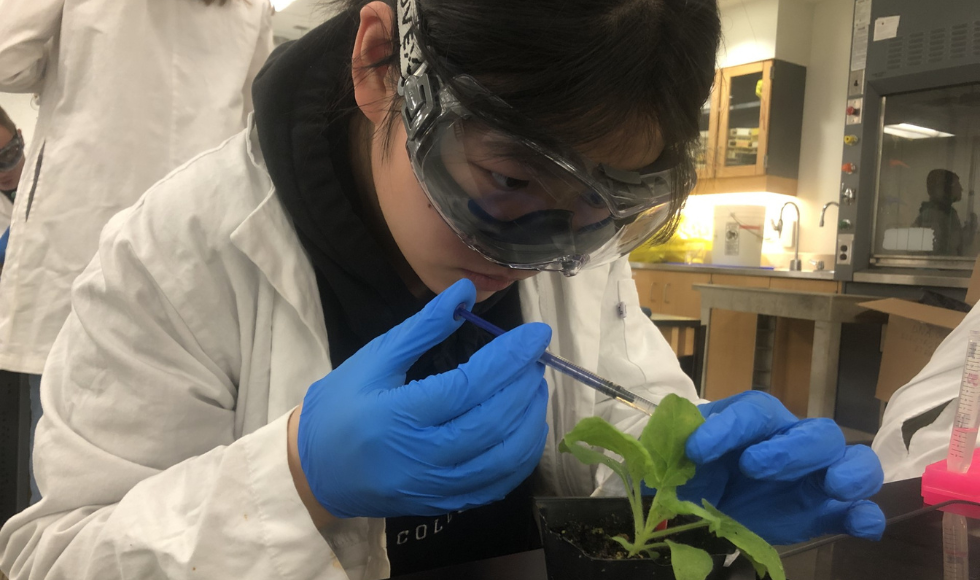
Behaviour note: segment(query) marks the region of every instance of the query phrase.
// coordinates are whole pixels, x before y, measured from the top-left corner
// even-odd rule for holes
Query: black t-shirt
[[[392,266],[377,233],[370,229],[350,166],[348,122],[356,107],[350,87],[350,56],[357,25],[356,15],[342,15],[318,27],[299,40],[277,48],[253,85],[253,98],[260,145],[276,190],[314,267],[329,340],[331,361],[336,367],[370,341],[419,311],[431,297],[415,298]],[[499,503],[435,518],[393,518],[388,521],[388,544],[393,576],[536,548],[537,536],[532,518],[530,484],[525,482]],[[449,338],[423,355],[408,373],[408,380],[427,377],[457,367],[493,338],[470,324],[464,324]],[[512,328],[522,323],[519,293],[514,286],[476,307],[483,316],[503,328]]]

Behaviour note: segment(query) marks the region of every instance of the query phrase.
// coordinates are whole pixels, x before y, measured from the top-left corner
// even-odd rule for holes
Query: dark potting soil
[[[634,534],[633,520],[619,513],[606,513],[598,520],[587,524],[573,522],[558,529],[551,529],[566,540],[581,550],[587,555],[597,559],[620,560],[629,558],[628,553],[623,547],[609,538],[619,536],[631,541]],[[667,536],[669,539],[705,550],[710,554],[726,554],[734,552],[734,547],[725,540],[717,538],[705,528],[683,531],[675,536]],[[670,521],[670,526],[677,526],[694,522],[697,518],[681,516]],[[666,565],[670,564],[669,550],[663,550],[658,562]],[[648,554],[642,553],[632,558],[649,558]]]

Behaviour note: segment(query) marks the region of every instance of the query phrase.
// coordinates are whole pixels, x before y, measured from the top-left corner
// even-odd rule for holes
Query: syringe
[[[651,402],[608,380],[546,350],[539,360],[544,364],[579,381],[579,382],[642,412],[652,416],[656,406]],[[469,311],[464,305],[460,305],[455,312],[456,318],[462,318],[495,336],[503,335],[505,331]]]
[[[947,471],[966,474],[970,467],[980,425],[980,331],[970,331],[958,402],[947,458]]]

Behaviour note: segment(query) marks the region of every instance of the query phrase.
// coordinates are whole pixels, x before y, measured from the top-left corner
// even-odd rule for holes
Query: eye
[[[599,208],[604,207],[605,204],[603,198],[594,190],[589,190],[583,194],[583,198],[587,204],[594,208]]]
[[[497,185],[507,190],[515,190],[527,187],[531,182],[527,180],[522,180],[514,178],[494,172],[490,172],[490,176]]]

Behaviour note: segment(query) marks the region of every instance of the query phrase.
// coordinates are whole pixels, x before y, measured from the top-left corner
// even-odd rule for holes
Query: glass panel
[[[763,86],[763,73],[759,72],[750,74],[731,77],[730,83],[729,116],[727,132],[719,136],[727,140],[725,165],[730,167],[756,165],[758,156],[759,131],[761,112],[761,98]]]
[[[978,254],[975,197],[980,170],[980,83],[888,96],[884,102],[884,133],[881,137],[881,156],[877,179],[878,194],[875,229],[875,253],[879,256],[911,256],[974,259]]]
[[[707,169],[709,158],[708,146],[709,141],[711,106],[711,99],[710,96],[708,100],[704,105],[701,111],[699,123],[700,136],[695,161],[697,170],[700,172]]]

